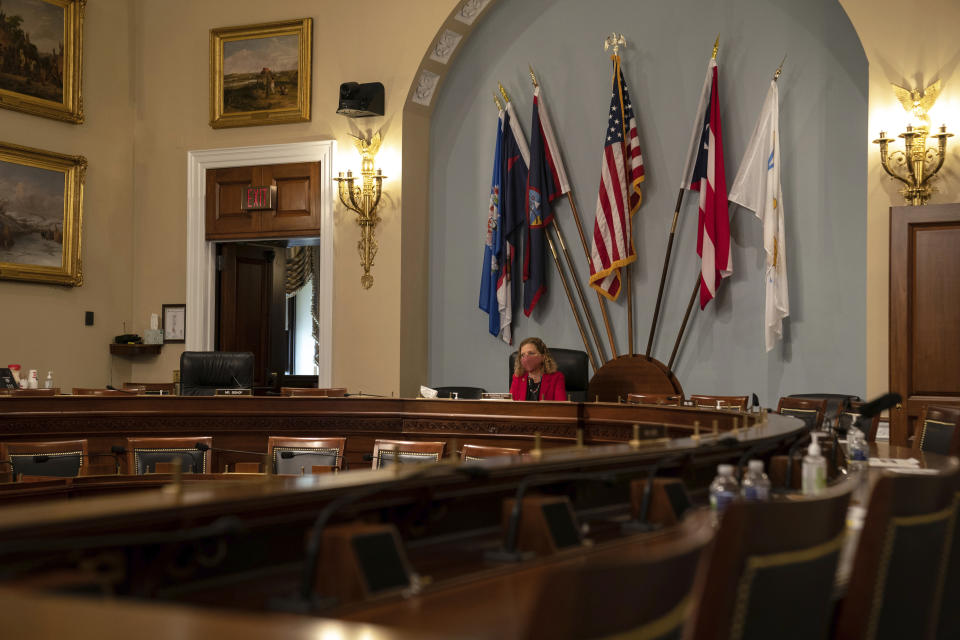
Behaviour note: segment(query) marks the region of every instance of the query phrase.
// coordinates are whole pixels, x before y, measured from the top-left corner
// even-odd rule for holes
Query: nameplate
[[[485,400],[512,400],[512,393],[497,393],[485,392],[481,394],[481,398]]]
[[[230,388],[225,389],[216,389],[214,395],[219,396],[252,396],[252,389]]]

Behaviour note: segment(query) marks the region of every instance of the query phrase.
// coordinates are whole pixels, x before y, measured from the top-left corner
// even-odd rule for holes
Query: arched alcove
[[[719,60],[727,183],[732,184],[771,77],[784,54],[789,54],[780,82],[782,166],[791,303],[783,344],[767,354],[764,350],[761,228],[753,213],[731,205],[735,275],[721,286],[721,295],[693,319],[674,368],[686,391],[693,393],[757,393],[769,404],[782,394],[821,391],[864,392],[864,343],[866,188],[867,61],[855,32],[837,1],[742,0],[720,3],[691,0],[661,3],[614,0],[598,4],[564,0],[474,0],[459,4],[437,35],[410,90],[404,116],[405,184],[409,157],[429,134],[429,192],[423,197],[427,212],[430,286],[428,308],[429,381],[434,384],[468,384],[501,391],[507,386],[506,361],[510,348],[486,332],[486,318],[477,305],[496,119],[491,93],[501,81],[511,96],[525,131],[529,134],[532,91],[526,65],[532,64],[541,82],[584,223],[592,229],[611,72],[602,39],[613,30],[624,32],[629,44],[621,54],[639,124],[647,173],[643,204],[634,222],[639,257],[633,277],[637,350],[645,346],[669,227],[698,94],[715,36],[721,35]],[[685,198],[662,315],[652,355],[667,361],[696,273],[696,199]],[[514,336],[540,335],[549,345],[583,348],[554,266],[550,265],[547,296],[530,319],[515,311]],[[560,203],[557,214],[581,278],[588,273],[568,204]],[[625,302],[608,305],[620,353],[627,349]],[[592,313],[599,322],[595,297],[591,296]],[[467,10],[473,21],[458,20]]]

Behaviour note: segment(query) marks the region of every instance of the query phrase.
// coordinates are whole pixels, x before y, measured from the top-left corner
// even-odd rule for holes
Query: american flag
[[[698,140],[697,147],[691,149],[688,160],[695,158],[688,188],[699,191],[699,215],[697,251],[701,259],[701,273],[700,304],[702,309],[714,298],[722,278],[730,276],[733,272],[730,242],[728,200],[724,165],[718,89],[718,70],[715,58],[711,59],[704,84],[697,121],[700,131],[694,130],[694,139]],[[709,95],[709,104],[705,101]]]
[[[641,205],[640,183],[644,181],[644,166],[638,138],[636,119],[621,69],[619,56],[614,55],[613,87],[606,131],[590,263],[590,285],[610,300],[616,300],[620,291],[620,268],[637,260],[631,235],[632,226],[630,218]]]

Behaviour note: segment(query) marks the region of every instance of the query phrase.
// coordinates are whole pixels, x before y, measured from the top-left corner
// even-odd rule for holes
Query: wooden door
[[[890,412],[891,444],[906,446],[922,408],[928,404],[960,405],[960,204],[891,207],[890,224],[890,391],[899,393],[905,401]]]
[[[320,183],[320,162],[307,162],[270,165],[210,169],[206,171],[205,236],[207,240],[284,238],[289,237],[319,237],[321,222],[321,196],[323,189]],[[245,190],[248,186],[277,186],[277,200],[274,210],[254,211],[242,211],[241,204]]]
[[[225,244],[218,246],[219,289],[217,350],[251,352],[255,354],[254,386],[267,386],[269,373],[282,372],[286,369],[286,353],[284,339],[285,289],[285,252],[281,249],[275,250],[258,246]]]
[[[206,239],[257,235],[260,229],[260,212],[249,212],[241,210],[241,204],[246,187],[254,185],[254,167],[234,167],[228,168],[206,170],[206,196],[205,200],[206,210]]]

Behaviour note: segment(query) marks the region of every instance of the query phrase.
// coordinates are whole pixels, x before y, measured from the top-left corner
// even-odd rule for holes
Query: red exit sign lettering
[[[275,208],[276,193],[276,186],[259,186],[255,187],[246,187],[244,191],[241,205],[241,209],[245,211],[272,210]]]

